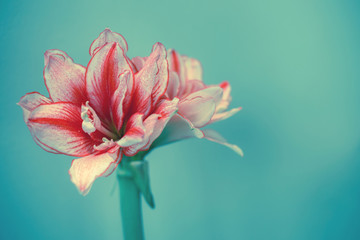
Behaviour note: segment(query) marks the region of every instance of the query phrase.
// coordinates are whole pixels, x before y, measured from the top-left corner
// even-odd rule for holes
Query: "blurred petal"
[[[169,49],[168,52],[168,56],[167,56],[169,67],[169,71],[177,73],[179,81],[179,92],[182,92],[185,87],[186,83],[185,71],[185,67],[183,62],[182,60],[182,56],[177,52],[173,49]]]
[[[237,107],[239,108],[234,108],[228,111],[220,113],[215,113],[214,115],[211,119],[210,123],[213,123],[219,121],[224,120],[232,116],[238,112],[243,108],[241,107]]]
[[[153,47],[152,52],[145,62],[144,66],[135,76],[135,91],[134,102],[133,106],[135,106],[134,112],[144,113],[145,117],[152,111],[159,98],[165,93],[168,83],[169,76],[167,63],[166,56],[166,51],[164,46],[160,43],[156,43]]]
[[[91,137],[82,130],[82,123],[80,107],[70,103],[53,103],[51,104],[43,104],[34,109],[31,113],[28,120],[28,125],[31,131],[38,142],[40,142],[49,148],[57,152],[73,156],[77,156],[79,157],[88,155],[92,153],[94,144],[98,143],[91,139]]]
[[[169,83],[167,89],[167,96],[171,99],[178,96],[178,93],[180,85],[179,78],[177,74],[177,73],[171,71],[169,74]]]
[[[155,147],[171,143],[180,140],[194,137],[197,138],[203,138],[204,136],[203,132],[199,129],[193,126],[193,124],[188,120],[184,118],[180,115],[179,114],[175,114],[170,120],[167,124],[160,136],[155,140],[152,147]]]
[[[42,104],[46,104],[51,103],[51,100],[42,95],[37,92],[33,92],[27,94],[21,98],[18,104],[23,110],[23,114],[25,123],[27,123],[29,115],[35,108]]]
[[[229,106],[231,101],[231,97],[230,93],[231,91],[231,87],[229,83],[230,82],[225,81],[218,85],[223,89],[223,94],[222,99],[219,103],[216,108],[216,112],[219,113],[224,112]]]
[[[104,46],[94,55],[89,64],[86,75],[86,86],[89,97],[90,104],[104,123],[111,125],[114,119],[118,127],[121,123],[122,114],[120,114],[122,110],[122,102],[125,96],[125,92],[128,88],[132,90],[133,81],[128,78],[132,78],[131,70],[123,51],[117,43],[109,43]],[[114,110],[114,116],[110,113]]]
[[[44,57],[45,59],[44,77],[47,88],[51,99],[55,102],[63,101],[64,102],[71,102],[78,105],[86,101],[85,74],[85,67],[74,63],[72,59],[64,52],[59,50],[47,50]]]
[[[78,159],[73,160],[71,167],[69,171],[70,176],[71,180],[77,187],[82,194],[85,195],[88,193],[95,179],[101,176],[107,176],[112,173],[117,166],[120,161],[119,154],[119,149],[113,153],[108,152],[102,153],[94,154]]]
[[[211,141],[221,144],[231,149],[241,156],[243,156],[243,151],[236,145],[228,143],[219,133],[214,130],[210,129],[206,129],[202,131],[205,133],[205,137],[204,138]]]
[[[202,80],[202,67],[200,62],[196,59],[184,56],[182,56],[182,59],[184,62],[185,67],[186,71],[186,79],[189,80]]]
[[[182,96],[185,97],[190,94],[194,92],[196,92],[206,88],[207,86],[200,80],[188,80],[187,82],[186,80],[186,85],[184,89],[183,88]]]
[[[114,42],[118,43],[121,48],[123,49],[124,53],[126,53],[128,49],[128,46],[126,41],[124,37],[121,35],[115,32],[113,32],[109,29],[108,28],[101,32],[98,38],[94,40],[90,47],[89,52],[91,56],[95,55],[95,54],[99,49],[105,45],[105,44]]]
[[[180,101],[179,106],[179,114],[180,114],[187,119],[192,122],[193,125],[198,128],[205,126],[209,122],[213,116],[215,112],[216,104],[221,98],[222,90],[218,87],[210,87],[191,94],[184,99]]]

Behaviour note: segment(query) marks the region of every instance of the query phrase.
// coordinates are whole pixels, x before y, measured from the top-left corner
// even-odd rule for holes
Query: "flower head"
[[[217,85],[205,85],[202,79],[202,68],[200,62],[196,59],[181,55],[174,50],[169,49],[167,56],[169,67],[169,83],[166,94],[169,100],[179,98],[178,111],[176,115],[170,120],[162,135],[153,145],[160,145],[190,137],[204,138],[229,147],[237,153],[243,155],[242,151],[238,146],[229,143],[218,133],[211,129],[200,129],[212,123],[229,118],[242,109],[240,107],[227,110],[231,101],[231,97],[230,93],[231,89],[229,82],[225,81]],[[131,60],[135,64],[135,69],[140,70],[144,67],[147,57],[136,57]]]
[[[91,59],[87,67],[75,63],[65,52],[58,50],[48,50],[45,54],[44,80],[49,94],[48,98],[36,92],[29,93],[22,97],[19,103],[23,110],[25,121],[36,143],[45,150],[54,153],[64,154],[80,158],[73,160],[69,173],[72,181],[84,195],[89,191],[95,179],[100,176],[106,176],[114,170],[120,161],[123,154],[127,156],[135,156],[138,152],[148,150],[152,143],[161,133],[167,123],[177,111],[178,98],[169,99],[165,98],[169,79],[169,75],[166,50],[161,43],[156,43],[140,71],[136,70],[133,64],[126,55],[128,47],[126,41],[121,35],[106,29],[92,44],[90,48]]]

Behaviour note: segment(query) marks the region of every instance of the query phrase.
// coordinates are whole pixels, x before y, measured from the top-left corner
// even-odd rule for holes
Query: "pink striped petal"
[[[202,67],[200,62],[196,59],[184,56],[182,56],[182,59],[184,63],[186,71],[186,79],[189,80],[202,80]]]
[[[219,113],[224,112],[229,106],[232,99],[231,98],[230,91],[231,93],[231,87],[229,83],[230,82],[225,81],[218,85],[223,89],[223,94],[222,99],[219,104],[218,104],[216,108],[216,112]]]
[[[124,136],[117,142],[118,145],[122,147],[128,147],[135,144],[142,142],[144,138],[146,129],[145,128],[143,124],[143,114],[137,113],[133,115],[132,115],[127,124]]]
[[[123,122],[124,115],[128,112],[131,106],[131,101],[133,82],[133,77],[132,72],[126,70],[121,74],[120,75],[118,81],[118,86],[115,87],[115,90],[112,96],[111,101],[111,108],[113,119],[115,125],[117,130],[121,129]]]
[[[44,57],[45,59],[44,77],[47,88],[51,99],[55,102],[63,101],[66,102],[71,102],[78,105],[86,101],[85,76],[85,68],[79,64],[75,64],[71,58],[64,52],[59,50],[47,50]]]
[[[94,141],[91,137],[82,130],[82,122],[80,109],[81,108],[71,103],[53,103],[51,104],[43,104],[34,109],[31,113],[28,120],[28,127],[33,134],[36,141],[41,143],[40,146],[44,145],[48,148],[59,153],[80,157],[88,155],[93,152],[93,146],[100,143]]]
[[[46,104],[51,103],[51,100],[49,99],[37,92],[33,92],[27,94],[21,98],[18,104],[23,110],[23,114],[25,123],[27,123],[30,113],[37,107],[42,104]]]
[[[166,125],[169,121],[175,114],[178,109],[178,105],[179,99],[175,97],[172,101],[163,99],[158,105],[154,115],[158,114],[159,115],[155,123],[155,127],[152,128],[152,132],[149,136],[149,141],[145,147],[145,149],[148,149],[155,139],[159,137]],[[147,126],[147,118],[144,122],[145,128],[146,128],[148,132],[150,132],[148,127]]]
[[[152,52],[145,62],[144,66],[135,76],[135,81],[134,102],[133,106],[135,106],[134,112],[144,113],[144,116],[147,116],[153,109],[159,98],[164,95],[168,84],[169,75],[166,57],[166,51],[164,46],[160,43],[156,43],[153,47]]]
[[[89,97],[90,104],[103,122],[110,126],[115,122],[115,126],[119,131],[122,119],[122,105],[125,95],[125,91],[130,92],[132,91],[132,72],[123,51],[117,43],[109,43],[104,46],[94,55],[89,64],[86,75],[86,86]],[[128,92],[127,96],[130,97],[132,94]]]
[[[194,92],[196,92],[206,88],[206,85],[200,80],[188,80],[184,89],[183,90],[182,97],[185,97],[190,94]]]
[[[176,112],[179,99],[175,98],[172,101],[163,99],[158,105],[156,111],[144,120],[143,124],[145,129],[145,134],[142,142],[135,144],[124,149],[125,155],[129,156],[133,156],[140,151],[145,151],[149,149],[151,145],[160,135],[168,122]]]
[[[145,63],[147,59],[147,57],[140,57],[138,56],[133,58],[132,57],[131,61],[135,67],[136,71],[134,72],[137,72],[141,70],[144,66]]]
[[[169,71],[177,73],[179,80],[179,93],[181,93],[185,87],[186,83],[185,68],[183,60],[181,55],[173,49],[169,49],[168,51],[168,55],[167,57],[169,65]]]
[[[204,138],[211,141],[218,143],[227,147],[231,149],[235,152],[241,156],[243,156],[243,151],[236,145],[228,143],[219,133],[214,130],[210,129],[207,129],[203,130],[203,131],[205,135]]]
[[[154,141],[153,146],[154,147],[155,147],[171,143],[180,140],[194,137],[197,138],[203,138],[204,136],[203,132],[199,129],[195,127],[194,126],[191,122],[180,115],[179,114],[175,114],[170,120],[167,124],[160,136]]]
[[[91,56],[95,55],[96,52],[107,43],[111,43],[115,42],[119,44],[119,45],[123,50],[125,54],[128,50],[128,46],[126,41],[124,37],[121,35],[115,32],[113,32],[109,29],[107,28],[102,32],[101,32],[98,38],[94,40],[90,47],[89,52]]]
[[[193,125],[198,128],[205,126],[209,122],[213,116],[215,112],[216,107],[216,103],[221,99],[222,90],[218,87],[210,87],[191,94],[184,99],[180,101],[179,106],[179,114],[180,114],[187,119],[192,122]]]
[[[177,73],[171,71],[169,74],[169,83],[167,89],[167,96],[171,99],[178,96],[179,89],[180,85],[179,78],[177,74]]]
[[[119,156],[119,150],[113,152],[107,152],[94,154],[78,159],[73,160],[69,172],[71,180],[82,194],[85,195],[90,191],[92,185],[96,178],[103,176],[107,176],[111,174],[116,168],[121,159]]]

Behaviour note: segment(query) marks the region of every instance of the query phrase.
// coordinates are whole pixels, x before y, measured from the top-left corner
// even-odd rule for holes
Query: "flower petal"
[[[145,130],[145,135],[142,142],[132,145],[124,149],[125,155],[129,156],[133,156],[140,151],[144,151],[148,150],[155,139],[159,137],[168,122],[176,112],[177,108],[178,100],[179,99],[175,98],[172,101],[164,99],[159,103],[155,112],[145,119],[143,123]]]
[[[182,57],[178,52],[173,49],[169,49],[168,52],[168,56],[167,56],[169,67],[169,71],[177,73],[179,80],[179,94],[183,91],[186,85],[185,67],[184,64]]]
[[[122,147],[128,147],[135,144],[142,142],[144,138],[145,132],[145,128],[143,124],[143,114],[137,113],[133,115],[132,115],[127,124],[124,136],[118,141],[117,142],[118,145]]]
[[[200,91],[192,93],[184,99],[180,101],[179,106],[179,112],[182,116],[191,121],[194,126],[198,128],[205,126],[209,122],[213,116],[215,112],[217,102],[221,99],[222,90],[218,87],[210,87]]]
[[[118,86],[115,86],[115,90],[112,96],[111,101],[111,108],[113,120],[117,130],[121,129],[123,123],[124,115],[130,110],[131,106],[132,93],[133,85],[133,76],[131,72],[126,70],[121,74],[120,75],[118,79]]]
[[[60,153],[80,157],[88,155],[93,152],[93,146],[98,144],[87,134],[82,129],[82,122],[80,109],[81,108],[71,103],[54,103],[50,104],[43,104],[34,109],[31,113],[28,120],[28,126],[36,139],[49,148]]]
[[[44,75],[45,83],[49,93],[51,99],[55,102],[63,101],[67,102],[71,102],[80,106],[82,102],[86,101],[85,80],[85,68],[79,64],[75,64],[71,58],[64,52],[59,50],[49,50],[45,52],[45,62]]]
[[[232,99],[231,98],[230,91],[231,93],[231,87],[229,83],[230,82],[225,81],[218,85],[218,86],[222,88],[223,90],[223,94],[222,99],[219,103],[216,108],[216,112],[219,113],[224,112],[229,106]]]
[[[107,176],[113,172],[117,166],[121,159],[119,156],[120,151],[118,150],[114,152],[109,152],[93,154],[82,158],[73,160],[69,172],[71,180],[77,187],[80,192],[84,195],[88,193],[95,179],[101,176]]]
[[[113,32],[109,29],[107,28],[102,32],[100,33],[99,37],[94,40],[90,47],[89,52],[91,56],[95,55],[95,54],[99,49],[105,45],[105,44],[114,42],[118,43],[123,50],[125,54],[128,50],[128,46],[126,41],[124,37],[121,35],[115,32]]]
[[[179,89],[180,85],[179,78],[177,74],[177,73],[171,71],[169,74],[169,83],[167,89],[167,96],[171,99],[178,96]]]
[[[219,113],[215,113],[211,119],[210,123],[213,123],[219,121],[224,120],[232,116],[238,112],[243,108],[241,107],[237,107],[239,108],[234,108],[228,111]]]
[[[101,120],[110,126],[115,122],[117,128],[121,123],[122,116],[120,114],[122,108],[121,104],[125,96],[124,91],[132,91],[132,72],[123,51],[117,43],[109,43],[104,46],[94,55],[89,64],[86,75],[86,86],[89,98],[90,104],[96,112]],[[127,94],[127,96],[131,96],[131,94]]]
[[[140,71],[143,67],[146,61],[147,57],[142,57],[139,56],[132,58],[131,61],[135,67],[136,71],[134,72],[136,72]]]
[[[182,59],[184,63],[186,71],[186,77],[187,81],[190,80],[201,80],[202,82],[202,67],[200,62],[196,59],[185,56],[182,56]]]
[[[167,124],[160,136],[155,140],[152,146],[153,147],[155,147],[171,143],[180,140],[194,137],[199,138],[203,138],[204,136],[203,132],[199,129],[195,127],[194,126],[191,122],[180,115],[179,114],[175,114],[170,120]]]
[[[27,123],[29,115],[30,115],[31,111],[32,111],[37,107],[42,104],[46,104],[51,103],[51,100],[49,99],[37,92],[32,92],[27,94],[21,98],[18,104],[23,110],[23,114],[25,123]]]
[[[236,145],[228,143],[219,133],[214,130],[210,129],[206,129],[204,130],[203,131],[205,136],[203,137],[206,139],[223,145],[231,149],[241,156],[243,156],[243,151]]]
[[[166,51],[164,46],[160,43],[156,43],[153,47],[152,52],[145,62],[144,66],[135,76],[134,106],[135,106],[134,112],[144,113],[144,116],[147,116],[149,112],[151,112],[160,97],[165,93],[168,83],[169,76],[167,60],[166,59]]]
[[[190,94],[194,92],[196,92],[206,88],[206,85],[200,80],[188,80],[187,82],[186,80],[186,85],[182,93],[182,97],[185,97]]]

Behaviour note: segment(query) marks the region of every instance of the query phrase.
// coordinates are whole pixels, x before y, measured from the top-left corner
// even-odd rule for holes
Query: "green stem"
[[[127,166],[127,162],[122,162],[119,167],[118,175],[120,191],[120,206],[122,221],[124,240],[144,240],[142,218],[141,203],[140,194],[139,190],[135,183],[132,175]]]

